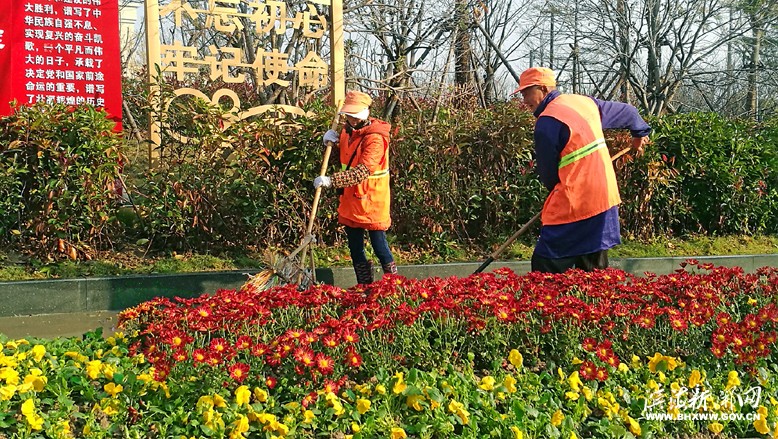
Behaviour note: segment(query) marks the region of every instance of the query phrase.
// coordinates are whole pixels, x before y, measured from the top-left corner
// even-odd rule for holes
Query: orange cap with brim
[[[537,85],[542,86],[555,87],[556,85],[555,77],[554,73],[551,69],[543,67],[533,67],[527,69],[520,75],[518,88],[511,93],[513,95],[531,86],[535,86]]]
[[[340,113],[350,115],[356,115],[368,108],[372,104],[372,99],[368,94],[353,90],[348,92],[347,92],[343,106],[341,108]]]

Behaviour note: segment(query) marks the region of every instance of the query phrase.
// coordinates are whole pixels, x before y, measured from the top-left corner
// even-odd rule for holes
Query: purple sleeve
[[[542,116],[536,121],[534,137],[538,178],[550,192],[560,180],[558,172],[561,151],[563,150],[569,139],[570,134],[569,129],[566,125],[554,118]]]
[[[629,129],[631,133],[632,137],[643,137],[648,136],[651,132],[651,128],[642,118],[635,107],[625,103],[610,101],[606,101],[592,98],[596,103],[600,112],[603,129]]]

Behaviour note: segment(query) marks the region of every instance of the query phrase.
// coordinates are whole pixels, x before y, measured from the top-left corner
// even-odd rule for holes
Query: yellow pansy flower
[[[479,387],[484,390],[489,391],[493,390],[495,385],[495,380],[493,377],[489,376],[485,376],[481,378],[480,382]]]
[[[578,400],[580,398],[580,394],[577,392],[569,391],[565,393],[565,397],[569,400],[574,401]]]
[[[627,420],[629,427],[630,432],[634,435],[638,437],[641,435],[641,428],[639,424],[636,420],[629,416],[627,416]]]
[[[306,410],[303,414],[303,423],[309,424],[312,423],[315,418],[315,413],[311,410]]]
[[[123,388],[124,387],[120,384],[118,385],[113,382],[109,383],[104,386],[104,390],[112,397],[116,397],[116,395],[122,392]]]
[[[424,400],[424,399],[423,395],[410,395],[406,397],[406,405],[411,408],[412,408],[417,411],[422,411],[423,409],[421,405],[420,406],[420,402]]]
[[[357,433],[361,432],[361,428],[359,424],[355,422],[352,422],[351,427],[352,432]]]
[[[360,414],[364,414],[365,413],[369,410],[371,405],[371,401],[366,399],[358,399],[356,403],[356,406],[357,410]]]
[[[7,401],[9,400],[16,394],[17,390],[17,386],[15,385],[6,385],[2,387],[0,387],[0,400]]]
[[[230,433],[230,439],[238,439],[246,437],[242,434],[249,431],[249,421],[247,417],[239,413],[237,419],[233,422],[232,426],[232,430]]]
[[[376,384],[375,391],[378,393],[382,395],[386,394],[386,388],[384,385],[380,384],[378,384],[377,386]]]
[[[718,434],[722,432],[724,428],[724,427],[721,423],[717,422],[712,423],[708,425],[708,430],[716,434]]]
[[[699,385],[702,381],[702,375],[700,371],[696,369],[694,369],[691,373],[688,380],[688,385],[690,389],[693,389]]]
[[[619,365],[617,369],[621,372],[624,373],[628,372],[630,370],[626,363],[619,363]]]
[[[257,387],[257,388],[254,389],[254,397],[255,397],[257,401],[262,402],[262,403],[267,402],[268,398],[268,393],[263,389]]]
[[[45,346],[41,345],[34,345],[32,349],[31,348],[32,356],[35,362],[40,362],[43,358],[46,352]]]
[[[508,360],[514,367],[518,369],[522,367],[523,365],[523,357],[521,353],[517,350],[516,349],[512,349],[509,354]]]
[[[519,428],[515,426],[512,426],[511,425],[510,430],[513,434],[513,439],[523,439],[523,433]]]
[[[510,375],[507,375],[504,380],[503,386],[507,389],[509,393],[515,393],[517,390],[516,386],[517,380]]]
[[[565,417],[561,410],[556,410],[558,411],[554,412],[551,418],[551,423],[552,425],[557,427],[561,424]]]
[[[102,362],[99,360],[93,360],[86,363],[86,373],[89,379],[94,380],[98,378],[102,369]]]
[[[404,429],[397,427],[393,427],[391,430],[391,439],[403,439],[407,438],[407,435]]]
[[[222,396],[218,394],[214,394],[212,398],[213,398],[213,403],[215,407],[219,408],[223,408],[227,407],[226,401]]]
[[[247,406],[250,404],[251,396],[251,392],[247,385],[240,385],[235,391],[235,401],[238,406]]]
[[[571,373],[571,375],[567,378],[568,383],[573,391],[578,392],[580,391],[582,384],[582,382],[579,377],[578,371],[575,371]]]
[[[738,376],[738,372],[733,370],[728,373],[728,378],[727,383],[725,387],[726,390],[729,390],[740,385],[742,383],[741,382]]]

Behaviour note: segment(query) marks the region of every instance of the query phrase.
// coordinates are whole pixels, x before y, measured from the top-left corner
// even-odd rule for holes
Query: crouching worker
[[[369,284],[373,282],[372,262],[367,259],[364,242],[365,230],[368,233],[373,250],[380,262],[384,273],[397,273],[397,268],[386,238],[386,230],[391,226],[390,209],[390,184],[388,151],[391,125],[386,122],[370,117],[369,110],[372,100],[367,94],[357,91],[348,91],[340,113],[345,115],[346,122],[340,133],[329,129],[324,136],[324,143],[331,142],[339,146],[339,152],[341,171],[328,176],[315,177],[314,187],[333,187],[339,190],[338,222],[345,226],[350,253],[358,284]]]

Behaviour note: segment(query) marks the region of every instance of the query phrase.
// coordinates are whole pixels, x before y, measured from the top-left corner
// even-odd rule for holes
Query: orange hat
[[[340,111],[340,113],[357,117],[362,114],[368,109],[372,102],[371,96],[358,91],[352,90],[347,92],[344,103]]]
[[[555,77],[554,73],[551,69],[543,67],[534,67],[526,69],[520,76],[518,88],[511,94],[515,94],[528,87],[538,85],[542,86],[555,87],[556,85]]]

